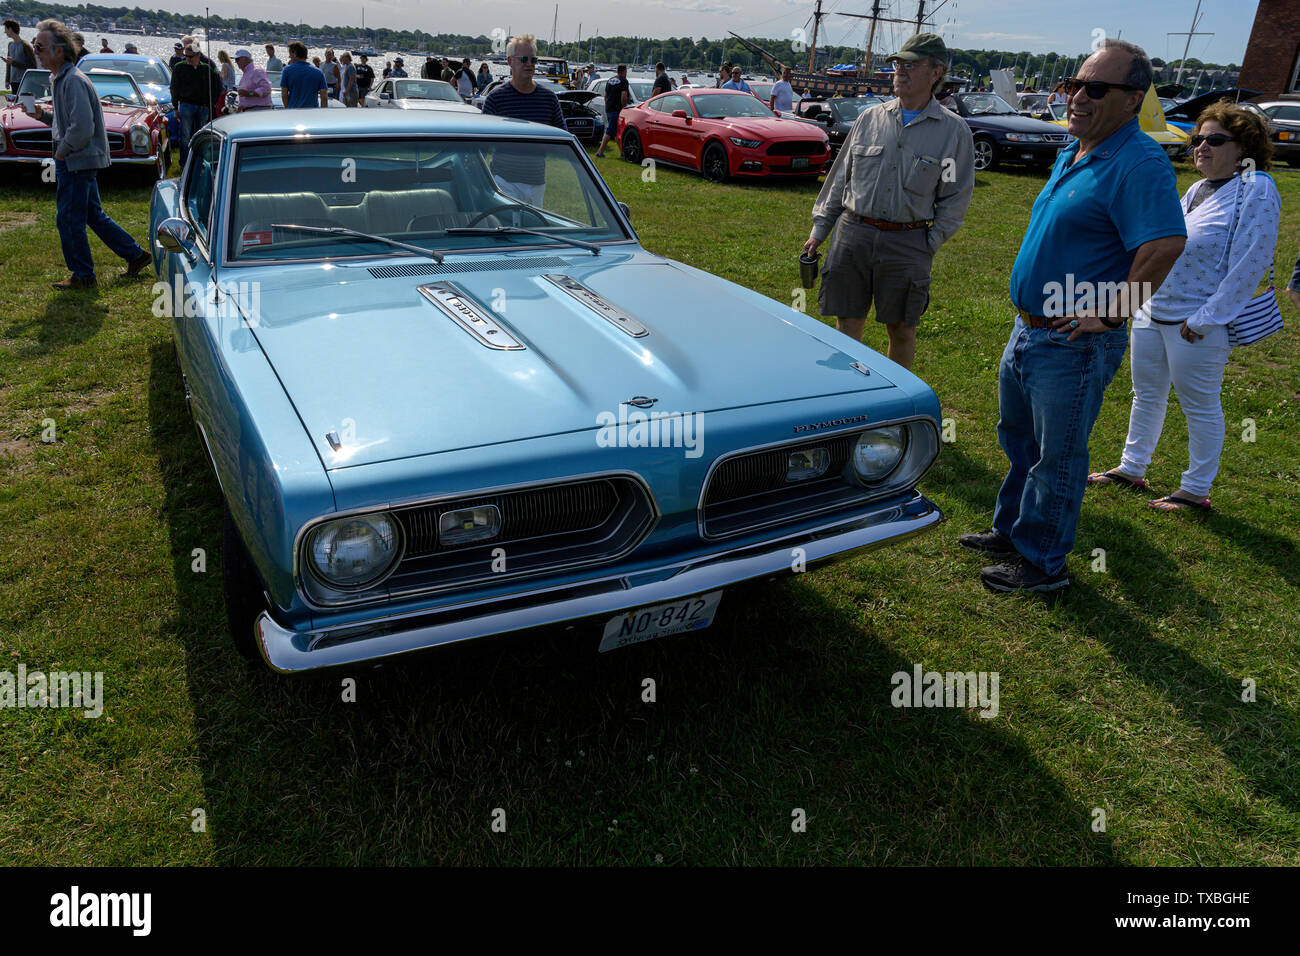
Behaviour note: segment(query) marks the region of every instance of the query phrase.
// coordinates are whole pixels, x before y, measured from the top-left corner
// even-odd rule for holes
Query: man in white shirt
[[[792,110],[794,96],[791,84],[792,70],[788,65],[782,69],[781,79],[774,84],[768,106],[776,112],[787,112]]]

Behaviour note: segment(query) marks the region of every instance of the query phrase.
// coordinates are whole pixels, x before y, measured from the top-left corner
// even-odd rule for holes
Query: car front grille
[[[821,141],[807,140],[805,141],[785,141],[772,144],[767,150],[767,154],[771,156],[806,156],[819,155],[826,151],[826,147]]]
[[[644,539],[655,522],[656,512],[645,485],[628,476],[608,476],[453,499],[396,509],[391,512],[403,529],[406,546],[400,564],[384,585],[390,596],[394,596],[542,573],[615,560],[632,550]],[[488,505],[497,507],[501,521],[500,532],[492,539],[449,547],[438,540],[439,516],[447,512]]]
[[[35,151],[51,153],[53,149],[51,130],[37,130],[19,131],[11,133],[11,138],[16,148],[27,151]]]
[[[1070,134],[1066,133],[1047,133],[1043,135],[1043,141],[1050,143],[1067,143],[1071,138]]]
[[[845,478],[859,431],[846,435],[828,436],[819,440],[806,440],[725,459],[711,473],[703,498],[703,533],[708,538],[724,537],[775,524],[859,504],[870,496],[870,491]],[[785,480],[791,452],[824,448],[830,459],[823,478],[793,482]]]

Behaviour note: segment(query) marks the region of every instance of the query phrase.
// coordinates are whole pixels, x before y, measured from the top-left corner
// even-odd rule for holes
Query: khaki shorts
[[[929,249],[926,229],[884,231],[843,214],[838,220],[826,253],[818,299],[822,315],[843,318],[865,318],[874,302],[876,321],[883,323],[916,326],[928,307],[933,253]]]

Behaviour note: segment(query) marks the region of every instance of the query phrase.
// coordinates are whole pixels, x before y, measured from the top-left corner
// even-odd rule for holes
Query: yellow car
[[[1190,135],[1177,127],[1166,123],[1163,112],[1153,86],[1148,88],[1139,116],[1140,128],[1165,149],[1171,160],[1178,160],[1186,155],[1190,147]],[[1060,103],[1049,106],[1041,118],[1065,128],[1067,127],[1067,116],[1065,104]]]

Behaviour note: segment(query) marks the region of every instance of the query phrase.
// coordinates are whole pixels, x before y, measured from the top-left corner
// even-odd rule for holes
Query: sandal
[[[1186,510],[1195,511],[1203,514],[1212,511],[1209,497],[1199,501],[1195,501],[1167,495],[1161,498],[1148,501],[1148,506],[1158,511],[1167,512]]]
[[[1088,486],[1099,485],[1103,486],[1116,484],[1136,489],[1140,489],[1146,486],[1145,478],[1131,478],[1114,469],[1107,471],[1088,475],[1086,482]]]

